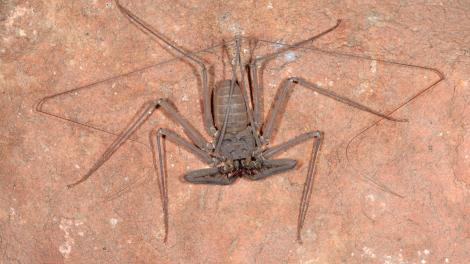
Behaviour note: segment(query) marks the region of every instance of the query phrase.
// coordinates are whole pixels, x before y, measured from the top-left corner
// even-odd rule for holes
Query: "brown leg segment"
[[[273,103],[272,110],[263,127],[263,138],[264,142],[268,143],[271,137],[275,122],[281,108],[287,102],[288,96],[288,90],[295,84],[299,84],[314,91],[340,102],[344,103],[353,107],[393,121],[405,121],[407,120],[395,119],[345,97],[339,95],[307,81],[301,78],[294,77],[286,80],[281,87],[277,97]],[[321,132],[317,131],[301,135],[282,144],[266,150],[263,154],[264,156],[269,157],[274,155],[279,152],[287,149],[308,139],[313,137],[317,139],[313,146],[306,180],[304,186],[299,210],[297,234],[297,239],[301,244],[301,232],[308,209],[311,195],[315,170],[317,156],[322,142],[322,136]]]
[[[191,61],[197,64],[200,68],[200,73],[202,78],[203,94],[203,119],[206,131],[210,136],[214,136],[217,131],[213,124],[213,118],[211,110],[210,98],[210,93],[208,85],[207,69],[203,61],[195,56],[191,54],[182,48],[177,46],[170,40],[160,33],[149,24],[130,11],[130,10],[120,4],[119,0],[115,0],[117,6],[122,14],[132,23],[143,32],[152,36],[163,42],[167,45],[173,50],[182,55]]]
[[[293,87],[292,83],[293,84],[299,84],[306,88],[310,89],[323,95],[331,98],[337,101],[348,105],[358,109],[392,121],[401,122],[406,122],[406,119],[398,119],[391,117],[387,114],[381,113],[366,106],[328,90],[321,87],[313,83],[311,83],[302,78],[292,77],[284,81],[278,96],[273,103],[271,114],[267,118],[266,122],[263,126],[263,138],[267,143],[270,140],[275,123],[275,120],[278,115],[281,108],[286,102],[289,88]]]
[[[300,135],[287,141],[275,146],[269,148],[262,152],[262,156],[265,158],[270,158],[275,155],[279,153],[306,141],[306,140],[317,137],[317,138],[320,137],[320,132],[316,131],[312,131]]]
[[[253,95],[254,115],[255,126],[258,130],[260,128],[263,117],[262,116],[260,92],[260,85],[258,81],[258,75],[257,68],[260,63],[274,58],[286,52],[300,47],[316,39],[321,37],[326,34],[331,32],[337,28],[341,24],[341,20],[337,20],[337,23],[332,27],[308,39],[300,41],[278,51],[273,53],[267,54],[256,59],[252,61],[249,65],[250,75],[252,81],[253,88],[252,95]]]
[[[299,209],[298,221],[297,232],[297,239],[299,243],[302,243],[301,236],[301,231],[304,225],[305,219],[308,209],[310,201],[315,173],[316,169],[316,162],[317,158],[323,139],[322,133],[317,131],[318,132],[318,136],[312,148],[311,156],[309,162],[307,176],[305,181]]]
[[[140,112],[135,117],[124,130],[107,149],[83,177],[76,182],[68,185],[67,187],[71,188],[85,181],[108,160],[119,147],[140,127],[157,108],[161,106],[173,119],[183,127],[184,131],[187,135],[195,144],[199,149],[205,149],[209,144],[195,128],[170,104],[164,99],[160,99],[155,101],[151,101],[144,105]]]
[[[169,223],[168,200],[168,193],[167,176],[166,171],[164,165],[164,151],[162,147],[161,141],[162,137],[166,137],[178,145],[182,146],[208,164],[212,163],[212,158],[208,153],[197,146],[190,143],[176,133],[168,129],[160,128],[156,134],[156,146],[158,153],[158,167],[157,164],[157,160],[154,154],[154,162],[155,169],[158,173],[158,182],[162,204],[162,208],[164,217],[164,227],[165,231],[164,242],[166,242],[168,237]],[[152,151],[153,154],[156,152]]]
[[[310,157],[308,168],[307,176],[304,185],[299,209],[297,231],[297,239],[299,243],[302,243],[301,236],[301,231],[303,227],[308,209],[311,196],[316,167],[316,163],[318,154],[321,144],[323,140],[323,134],[319,131],[312,131],[300,135],[279,145],[272,148],[269,148],[263,152],[263,157],[268,158],[273,156],[294,146],[313,138],[315,139]],[[272,173],[272,174],[282,172],[282,171]],[[270,175],[263,175],[266,177]],[[272,161],[278,161],[277,159]],[[295,162],[293,165],[295,166]]]

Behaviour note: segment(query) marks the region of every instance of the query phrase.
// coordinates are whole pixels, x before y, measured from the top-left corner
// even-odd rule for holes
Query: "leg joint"
[[[157,131],[156,135],[158,136],[162,136],[163,134],[163,137],[166,133],[165,134],[166,130],[167,129],[161,128],[160,127]]]
[[[322,138],[323,136],[323,132],[318,130],[314,131],[311,131],[304,134],[304,136],[307,136],[307,138]]]
[[[152,104],[156,105],[154,106],[157,107],[159,106],[163,103],[167,103],[168,101],[168,99],[166,98],[159,98],[159,99],[152,101]]]
[[[299,83],[300,78],[296,77],[289,77],[287,80],[292,83],[296,83],[295,84]]]
[[[323,138],[323,132],[318,130],[313,132],[315,138],[321,138],[319,139]]]

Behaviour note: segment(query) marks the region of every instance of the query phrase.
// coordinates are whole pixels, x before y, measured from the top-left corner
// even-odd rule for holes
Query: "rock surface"
[[[191,51],[207,50],[199,54],[210,66],[209,75],[213,81],[230,78],[229,60],[219,44],[231,41],[236,33],[245,37],[242,50],[245,59],[284,47],[281,43],[293,43],[316,34],[335,24],[336,18],[344,21],[335,31],[306,46],[430,67],[444,72],[446,79],[423,93],[424,89],[439,78],[431,70],[303,48],[287,53],[261,67],[264,92],[263,110],[266,114],[282,80],[291,76],[299,76],[385,113],[398,109],[392,116],[409,119],[406,123],[385,121],[307,90],[296,86],[291,94],[273,140],[274,145],[303,132],[320,128],[325,134],[301,245],[295,241],[298,208],[311,144],[296,147],[280,155],[300,160],[297,170],[254,183],[243,179],[230,186],[189,185],[181,177],[188,170],[203,168],[204,164],[183,149],[170,142],[166,143],[170,207],[170,232],[167,244],[162,241],[164,233],[160,199],[148,138],[149,130],[165,126],[182,134],[182,130],[160,110],[87,181],[70,190],[66,186],[82,177],[146,100],[167,97],[202,132],[200,88],[196,70],[182,60],[166,61],[175,57],[140,31],[121,15],[112,0],[34,1],[9,0],[0,2],[0,121],[0,263],[398,263],[469,263],[470,257],[470,120],[468,101],[470,97],[470,5],[464,2],[402,1],[377,4],[361,1],[164,1],[155,0],[126,1],[122,3],[177,44]],[[43,107],[53,114],[95,127],[101,131],[38,113],[34,108],[41,98],[105,79],[101,83],[47,100]]]

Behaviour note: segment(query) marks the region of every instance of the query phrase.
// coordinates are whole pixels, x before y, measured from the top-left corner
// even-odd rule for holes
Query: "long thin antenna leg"
[[[248,80],[248,78],[245,78],[245,72],[242,64],[240,48],[240,44],[241,39],[238,35],[235,40],[236,48],[236,55],[238,63],[240,73],[241,77],[241,90],[243,98],[247,112],[248,119],[251,125],[252,133],[255,139],[256,145],[260,147],[261,143],[258,131],[256,127],[256,122],[255,122],[253,114],[253,110],[250,106],[247,92],[246,87],[249,87]]]
[[[170,48],[177,52],[186,58],[195,63],[200,67],[200,72],[202,80],[202,84],[203,104],[203,119],[205,128],[208,134],[214,137],[217,131],[213,124],[213,118],[211,110],[210,97],[210,93],[208,83],[207,68],[203,61],[182,48],[177,46],[170,40],[160,33],[154,28],[149,24],[125,7],[121,5],[119,1],[115,0],[117,6],[121,13],[132,23],[138,28],[145,33],[152,36],[165,43],[168,46],[162,46],[165,48]]]

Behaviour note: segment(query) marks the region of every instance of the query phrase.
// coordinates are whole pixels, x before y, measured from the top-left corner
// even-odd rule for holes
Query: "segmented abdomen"
[[[213,98],[213,105],[214,119],[215,125],[217,129],[221,130],[223,126],[226,112],[230,107],[230,114],[228,118],[227,128],[226,132],[231,133],[235,133],[244,130],[247,126],[249,122],[248,121],[247,111],[240,88],[236,82],[233,88],[232,97],[230,101],[230,106],[228,106],[229,102],[230,88],[230,80],[225,80],[217,83],[214,91]]]

